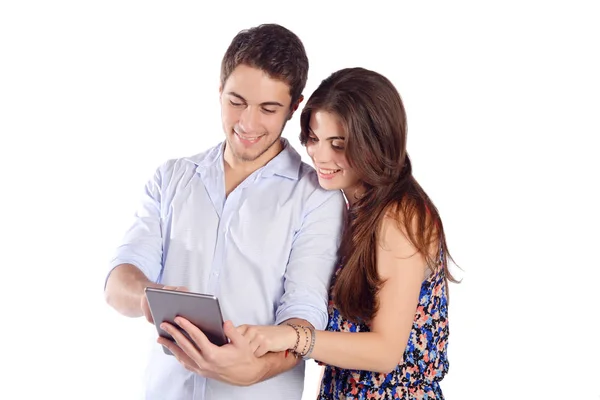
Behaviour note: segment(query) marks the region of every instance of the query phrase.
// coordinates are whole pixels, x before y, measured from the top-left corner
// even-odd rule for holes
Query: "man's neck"
[[[252,161],[246,161],[236,158],[228,147],[226,143],[223,145],[225,146],[223,158],[224,158],[225,189],[226,193],[226,197],[241,183],[254,172],[265,165],[280,153],[283,149],[283,143],[281,139],[276,143],[257,159]]]
[[[283,142],[280,138],[279,141],[275,143],[264,153],[254,160],[250,161],[242,160],[234,156],[231,150],[225,142],[224,147],[224,154],[223,156],[226,170],[228,169],[237,175],[244,175],[248,176],[258,169],[263,167],[280,153],[284,147]]]

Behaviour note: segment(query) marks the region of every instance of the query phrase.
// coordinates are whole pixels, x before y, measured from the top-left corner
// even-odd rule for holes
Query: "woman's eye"
[[[344,150],[345,148],[343,143],[336,142],[332,142],[332,148],[336,149],[337,150]]]

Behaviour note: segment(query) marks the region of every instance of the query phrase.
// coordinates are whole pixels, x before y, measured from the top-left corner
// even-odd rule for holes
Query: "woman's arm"
[[[377,264],[379,275],[384,282],[378,294],[379,309],[370,326],[371,332],[359,333],[316,331],[314,347],[310,357],[324,363],[342,368],[383,372],[390,372],[401,362],[409,337],[419,299],[420,288],[425,275],[426,263],[425,257],[417,251],[397,225],[394,219],[386,217],[381,226],[379,245],[377,249]],[[244,331],[256,345],[261,353],[293,348],[299,342],[297,351],[301,351],[306,344],[307,331],[302,329],[295,330],[286,326],[277,327],[251,327]]]

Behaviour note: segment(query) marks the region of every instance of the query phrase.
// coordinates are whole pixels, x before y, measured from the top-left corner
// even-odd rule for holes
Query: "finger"
[[[259,349],[261,344],[259,340],[253,340],[249,342],[249,346],[252,353],[256,353],[258,349]]]
[[[160,327],[170,334],[173,338],[180,349],[184,352],[199,366],[203,364],[204,360],[203,355],[199,352],[197,347],[178,329],[174,326],[170,324],[165,322],[160,325]]]
[[[248,343],[249,346],[252,353],[256,352],[259,347],[261,346],[262,340],[259,336],[258,330],[253,326],[247,326],[244,333],[240,332],[240,327],[235,328],[244,338]]]
[[[191,371],[196,372],[197,368],[196,364],[194,362],[176,343],[163,337],[159,337],[157,342],[167,348],[173,355],[186,369]]]
[[[189,292],[189,290],[187,287],[183,286],[163,286],[162,289],[173,291]]]
[[[178,325],[190,336],[192,340],[196,343],[203,353],[206,351],[210,352],[213,347],[218,347],[212,343],[200,329],[184,317],[179,316],[175,318],[174,322]]]
[[[249,325],[245,324],[237,327],[236,329],[241,335],[245,336],[249,328]]]
[[[258,334],[258,330],[253,326],[244,326],[243,328],[239,327],[235,328],[235,330],[249,342],[257,341],[259,344],[260,342],[256,340]]]
[[[268,353],[268,349],[264,346],[258,346],[254,353],[256,357],[261,357],[267,353]]]
[[[175,318],[175,322],[186,332],[202,352],[203,357],[211,359],[214,354],[216,349],[218,349],[218,346],[214,345],[199,328],[186,319],[179,316]]]
[[[248,345],[251,341],[238,332],[231,321],[226,321],[223,326],[225,335],[228,337],[232,344],[239,346]]]

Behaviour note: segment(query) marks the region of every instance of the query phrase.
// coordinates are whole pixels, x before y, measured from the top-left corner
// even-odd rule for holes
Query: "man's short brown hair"
[[[263,24],[258,26],[240,31],[233,39],[223,58],[221,66],[221,86],[224,87],[226,81],[235,68],[241,64],[262,70],[272,78],[282,81],[289,85],[292,105],[299,99],[306,85],[309,65],[308,59],[303,44],[297,35],[280,25],[276,24]]]

